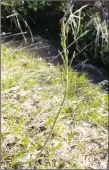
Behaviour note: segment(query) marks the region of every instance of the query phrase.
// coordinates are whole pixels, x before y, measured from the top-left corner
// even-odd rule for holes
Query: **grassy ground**
[[[87,168],[98,169],[103,169],[107,168],[108,154],[108,95],[101,91],[100,87],[95,86],[89,83],[85,76],[85,75],[78,76],[76,72],[69,70],[69,86],[66,100],[62,109],[62,111],[55,126],[54,131],[51,138],[47,144],[39,159],[33,162],[29,163],[30,158],[35,158],[40,151],[50,131],[56,114],[60,107],[64,90],[64,80],[65,78],[62,70],[59,65],[58,67],[44,61],[39,57],[35,59],[30,55],[25,52],[16,52],[12,49],[2,45],[2,116],[1,120],[2,126],[2,168],[11,169],[37,169],[53,169],[59,168],[70,169],[83,169]]]

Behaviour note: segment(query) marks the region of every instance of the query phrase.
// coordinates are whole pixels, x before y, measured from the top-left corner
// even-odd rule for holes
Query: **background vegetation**
[[[74,44],[69,50],[72,57],[73,50],[76,50],[80,57],[83,56],[83,58],[90,58],[90,60],[96,59],[93,61],[97,63],[103,63],[107,68],[108,64],[108,51],[109,53],[108,46],[108,24],[109,20],[108,13],[108,2],[98,2],[100,1],[94,2],[95,1],[71,2],[73,3],[62,1],[64,2],[42,1],[20,1],[22,0],[16,1],[12,1],[6,0],[1,2],[2,16],[2,26],[9,29],[13,30],[17,32],[18,30],[22,31],[29,30],[29,32],[36,32],[38,31],[44,33],[51,33],[55,35],[55,36],[59,36],[61,24],[60,19],[64,18],[66,20],[67,24],[69,27],[68,40],[68,44],[69,44],[78,36],[82,34],[87,30],[91,30],[79,40],[78,43]],[[85,5],[88,5],[79,12],[75,13],[75,11],[79,9]],[[78,26],[78,33],[76,36],[75,32],[77,28]]]

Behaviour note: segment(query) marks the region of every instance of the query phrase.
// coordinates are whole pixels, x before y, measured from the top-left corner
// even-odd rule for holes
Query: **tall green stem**
[[[64,55],[61,54],[63,61],[64,67],[65,83],[65,87],[62,101],[60,105],[60,107],[57,113],[55,118],[50,132],[45,142],[44,143],[43,148],[42,146],[41,150],[36,157],[37,158],[32,159],[28,161],[23,162],[19,162],[22,164],[29,163],[33,163],[40,158],[41,155],[45,148],[53,133],[55,126],[55,125],[60,114],[62,110],[62,108],[64,104],[67,94],[68,82],[68,52],[66,46],[66,42],[65,29],[65,25],[63,21],[61,29],[62,36],[61,43],[64,53]]]

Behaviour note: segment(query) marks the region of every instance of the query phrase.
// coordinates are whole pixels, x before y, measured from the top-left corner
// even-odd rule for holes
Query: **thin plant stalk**
[[[50,132],[42,147],[41,151],[37,154],[36,158],[28,160],[28,161],[23,162],[19,162],[20,164],[33,163],[34,165],[35,161],[37,161],[39,159],[46,146],[52,135],[57,121],[59,116],[61,112],[66,99],[68,86],[68,68],[69,70],[68,63],[68,51],[66,47],[66,39],[65,30],[65,26],[64,22],[62,23],[61,32],[62,34],[61,43],[64,53],[64,55],[61,54],[63,60],[64,68],[65,83],[64,87],[64,91],[63,98],[58,111],[55,118]],[[16,162],[12,162],[11,167],[12,168],[14,167],[15,163]],[[23,156],[21,154],[21,157],[19,159]]]

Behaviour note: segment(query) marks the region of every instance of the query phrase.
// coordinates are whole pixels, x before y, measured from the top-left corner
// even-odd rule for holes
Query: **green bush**
[[[33,13],[34,12],[38,10],[38,9],[42,9],[47,5],[49,5],[49,2],[44,2],[46,1],[41,2],[33,1],[23,1],[19,0],[13,1],[6,0],[2,0],[1,4],[1,8],[2,22],[3,26],[5,24],[10,27],[11,24],[11,28],[16,28],[16,31],[19,27],[16,19],[16,14],[19,18],[19,22],[24,26],[25,25],[24,22],[25,20],[27,23],[28,19],[29,16],[32,8]],[[23,23],[22,21],[23,19]]]
[[[36,21],[39,20],[41,23],[42,19],[45,24],[48,19],[48,17],[53,16],[61,15],[59,14],[62,13],[62,15],[65,7],[65,3],[67,2],[63,2],[43,1],[24,1],[18,0],[14,1],[6,0],[2,0],[1,5],[2,25],[6,25],[5,26],[10,28],[10,24],[11,25],[11,29],[14,28],[14,30],[18,31],[19,27],[16,18],[16,14],[18,17],[19,21],[21,25],[21,26],[25,27],[26,26],[25,22],[27,22],[30,27],[32,24],[36,24],[37,25]],[[54,18],[53,19],[52,18],[50,22],[53,22]],[[45,22],[44,21],[45,18],[47,18]],[[49,25],[48,26],[49,28]]]

